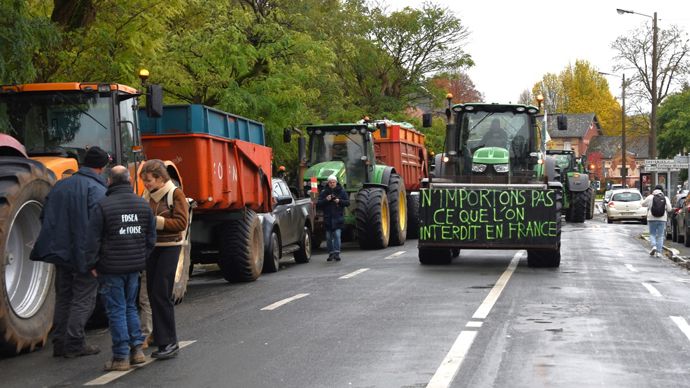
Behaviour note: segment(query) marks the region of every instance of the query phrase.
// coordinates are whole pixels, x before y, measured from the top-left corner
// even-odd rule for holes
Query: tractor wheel
[[[305,225],[304,227],[302,239],[299,245],[299,248],[294,254],[295,261],[298,263],[307,263],[310,261],[312,249],[312,237],[311,231],[309,227]]]
[[[398,174],[392,174],[390,178],[387,194],[389,203],[390,217],[390,244],[395,246],[404,244],[406,240],[407,232],[408,215],[407,210],[407,197],[403,179]]]
[[[426,265],[443,265],[448,264],[452,261],[453,255],[452,249],[446,248],[419,248],[418,256],[421,264]]]
[[[419,237],[420,217],[420,208],[419,210],[420,203],[420,199],[419,195],[408,195],[407,201],[408,217],[407,238],[415,239]]]
[[[528,266],[536,268],[555,268],[560,266],[561,255],[560,252],[560,243],[558,249],[535,249],[527,251],[528,255]]]
[[[220,252],[218,264],[225,280],[233,282],[246,282],[256,280],[262,272],[264,261],[264,244],[261,223],[257,214],[250,209],[244,209],[241,219],[227,222],[220,227]]]
[[[3,157],[0,166],[0,251],[4,253],[0,263],[0,352],[6,354],[15,354],[27,349],[31,350],[44,345],[52,325],[55,305],[54,282],[54,266],[48,263],[29,260],[31,250],[39,234],[41,227],[40,217],[44,201],[55,180],[52,174],[40,163],[22,157]]]
[[[587,194],[586,211],[586,219],[593,219],[594,214],[595,202],[595,196],[593,191],[590,187],[584,192]]]
[[[569,211],[571,212],[570,216],[570,220],[575,223],[581,223],[585,222],[585,218],[587,211],[587,206],[589,199],[586,190],[582,192],[572,193],[572,202]]]
[[[357,194],[356,217],[357,238],[361,249],[382,249],[387,247],[389,243],[390,233],[390,225],[389,202],[385,191],[379,188],[371,187],[361,189]]]
[[[280,239],[276,231],[272,231],[271,234],[269,244],[265,247],[264,258],[264,264],[262,272],[265,273],[276,273],[279,269],[279,263],[281,256],[281,246]]]

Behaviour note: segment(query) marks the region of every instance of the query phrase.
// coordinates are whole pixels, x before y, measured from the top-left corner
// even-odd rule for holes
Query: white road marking
[[[407,251],[398,251],[384,258],[384,260],[387,260],[392,259],[401,255],[405,253]]]
[[[463,330],[459,334],[451,348],[432,378],[426,387],[429,388],[446,388],[450,386],[458,372],[477,334],[477,331],[471,330]],[[514,272],[524,251],[520,251],[515,254],[507,268],[472,317],[474,319],[484,319],[486,318]],[[467,324],[468,327],[481,326],[483,322],[471,321]]]
[[[625,264],[626,268],[632,272],[638,272],[638,270],[631,264]]]
[[[655,287],[648,283],[643,282],[642,284],[652,295],[657,297],[661,297],[662,295]]]
[[[261,308],[262,311],[269,311],[274,310],[286,304],[305,297],[311,294],[307,293],[301,293],[291,297],[281,300],[265,307]]]
[[[351,278],[369,270],[369,268],[363,268],[358,270],[342,276],[338,279],[346,279]]]
[[[484,322],[474,321],[469,321],[466,325],[466,327],[477,328],[478,328],[482,327],[483,323]]]
[[[683,317],[675,316],[670,316],[670,317],[673,321],[686,336],[690,341],[690,326],[687,322]]]
[[[524,251],[520,251],[515,254],[508,267],[501,276],[472,317],[474,319],[485,319],[494,305],[498,298],[502,292],[517,266]]]
[[[157,360],[148,356],[145,362],[137,365],[133,365],[132,368],[126,371],[115,371],[109,372],[100,377],[99,377],[84,384],[86,386],[91,386],[104,385],[109,383],[137,369],[139,369]],[[178,344],[181,349],[190,345],[196,342],[196,340],[192,340],[190,341],[180,341]]]
[[[452,347],[444,359],[434,375],[426,387],[429,388],[445,388],[449,387],[456,375],[477,334],[477,331],[461,331]]]

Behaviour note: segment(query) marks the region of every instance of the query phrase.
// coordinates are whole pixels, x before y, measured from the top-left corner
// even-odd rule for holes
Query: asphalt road
[[[690,386],[690,297],[690,274],[668,260],[648,256],[648,244],[638,237],[647,228],[639,224],[606,224],[600,214],[583,224],[567,224],[563,230],[561,267],[557,269],[529,269],[523,251],[465,251],[448,266],[420,266],[416,256],[416,241],[379,251],[359,251],[347,244],[340,263],[327,263],[322,249],[309,263],[299,265],[286,261],[280,271],[248,284],[227,284],[216,271],[195,272],[186,300],[177,308],[178,335],[187,345],[174,360],[153,362],[122,376],[105,375],[101,368],[109,356],[109,333],[105,330],[89,331],[89,340],[105,349],[100,355],[76,359],[53,359],[50,348],[0,361],[2,387],[77,386],[108,381],[110,386],[227,387],[670,387]]]

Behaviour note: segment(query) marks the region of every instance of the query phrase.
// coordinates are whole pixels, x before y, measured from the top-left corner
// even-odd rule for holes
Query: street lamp
[[[620,77],[616,75],[604,72],[599,72],[599,74],[612,76],[622,78],[621,94],[622,106],[622,113],[621,117],[622,123],[621,139],[622,161],[621,175],[623,187],[627,187],[627,179],[626,146],[626,122],[625,97],[626,81],[625,74]]]
[[[655,11],[652,16],[632,11],[631,10],[617,9],[617,14],[635,14],[651,18],[653,20],[652,59],[652,83],[651,87],[652,91],[651,108],[651,115],[650,119],[651,123],[649,143],[649,158],[654,160],[657,156],[656,147],[657,124],[656,122],[658,101],[657,94],[657,74],[658,68],[657,47],[658,39],[657,16]]]

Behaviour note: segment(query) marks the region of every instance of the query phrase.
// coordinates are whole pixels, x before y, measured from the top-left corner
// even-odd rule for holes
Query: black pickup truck
[[[315,212],[314,205],[310,198],[296,199],[285,181],[280,178],[272,178],[272,186],[274,202],[273,212],[260,214],[264,235],[264,259],[263,272],[268,273],[278,271],[281,258],[290,253],[294,254],[294,258],[297,263],[306,263],[311,259],[313,226]]]

